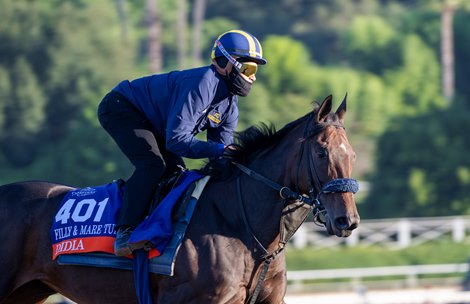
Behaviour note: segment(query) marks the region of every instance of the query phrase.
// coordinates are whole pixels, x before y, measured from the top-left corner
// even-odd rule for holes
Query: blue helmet
[[[244,58],[250,59],[258,64],[263,65],[267,63],[267,59],[263,58],[263,54],[261,45],[256,37],[247,32],[240,30],[231,30],[220,35],[214,44],[211,55],[211,58],[214,59],[218,57],[224,57],[224,55],[217,45],[217,40],[221,43],[224,49],[231,55],[238,56]]]

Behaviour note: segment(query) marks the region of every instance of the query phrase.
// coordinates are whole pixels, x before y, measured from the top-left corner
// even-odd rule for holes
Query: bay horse
[[[356,155],[348,141],[343,122],[346,111],[346,97],[335,112],[331,112],[333,98],[329,95],[322,103],[306,115],[288,124],[277,132],[271,127],[264,125],[250,128],[238,134],[238,147],[233,153],[231,162],[210,161],[204,168],[212,176],[199,200],[177,256],[173,276],[151,274],[149,283],[153,303],[249,303],[283,303],[287,285],[285,255],[280,245],[284,228],[280,223],[287,209],[309,201],[317,210],[328,233],[340,237],[347,237],[358,226],[359,217],[352,190],[333,190],[332,181],[349,181]],[[79,304],[137,303],[132,271],[84,266],[60,265],[52,259],[50,229],[53,218],[63,197],[73,187],[41,181],[29,181],[9,184],[0,187],[0,299],[0,303],[42,303],[52,294],[59,293]]]

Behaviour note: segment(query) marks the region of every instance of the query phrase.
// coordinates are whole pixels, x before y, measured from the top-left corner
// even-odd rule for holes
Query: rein
[[[263,252],[262,259],[264,263],[254,291],[248,304],[255,304],[261,290],[270,264],[284,248],[284,246],[302,224],[310,212],[314,212],[314,219],[315,223],[326,224],[324,217],[326,210],[320,200],[320,195],[326,193],[340,193],[349,192],[356,193],[359,189],[358,183],[355,179],[347,178],[340,178],[334,179],[322,186],[315,166],[311,151],[311,145],[307,145],[308,161],[308,174],[307,178],[310,186],[308,197],[292,190],[286,186],[282,186],[275,182],[239,163],[231,162],[242,172],[254,179],[261,182],[267,186],[278,192],[280,198],[285,201],[294,201],[308,206],[308,211],[303,213],[301,219],[296,221],[294,226],[290,228],[294,231],[287,231],[287,237],[283,238],[282,235],[277,249],[270,253],[261,243],[255,235],[248,221],[241,190],[240,177],[237,178],[237,195],[241,204],[242,216],[246,229],[253,238],[258,246]],[[305,139],[309,138],[315,135],[326,125],[344,128],[340,125],[332,124],[317,125],[308,135],[308,127],[313,117],[313,112],[308,120],[304,134]],[[304,150],[304,146],[306,139],[302,143],[302,154]],[[299,171],[301,164],[302,156],[299,159]]]
[[[279,196],[283,199],[290,200],[299,200],[310,205],[314,204],[311,199],[291,190],[287,186],[282,186],[275,182],[252,170],[245,166],[238,163],[233,163],[241,171],[254,179],[264,183],[266,185],[279,192]]]

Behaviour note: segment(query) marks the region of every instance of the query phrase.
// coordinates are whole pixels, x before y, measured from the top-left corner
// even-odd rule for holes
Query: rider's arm
[[[237,102],[236,100],[232,102],[229,109],[227,114],[226,112],[227,117],[218,127],[214,128],[209,128],[207,131],[207,140],[210,141],[224,144],[225,145],[229,145],[233,143],[233,136],[238,124],[239,110],[238,112]]]
[[[203,79],[194,85],[178,86],[179,90],[175,94],[173,102],[174,105],[170,112],[167,123],[166,138],[167,138],[166,145],[169,151],[181,156],[191,158],[196,158],[217,157],[221,155],[223,151],[223,144],[211,141],[202,141],[194,137],[193,131],[198,121],[206,112],[209,107],[214,96],[214,91],[210,81]]]

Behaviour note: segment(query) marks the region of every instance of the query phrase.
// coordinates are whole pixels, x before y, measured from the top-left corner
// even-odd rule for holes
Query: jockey
[[[114,248],[116,256],[127,256],[137,247],[130,246],[127,242],[133,230],[143,219],[160,180],[176,171],[179,165],[184,167],[183,157],[198,159],[222,157],[227,146],[231,144],[238,121],[238,96],[247,96],[255,80],[258,66],[267,63],[262,54],[262,48],[257,38],[247,32],[239,30],[232,30],[222,34],[216,40],[211,53],[212,64],[204,67],[147,76],[130,81],[126,80],[122,81],[105,96],[99,105],[98,116],[100,123],[135,167],[133,174],[125,183],[123,201],[116,227],[117,232]],[[207,141],[198,140],[194,135],[207,130]]]

